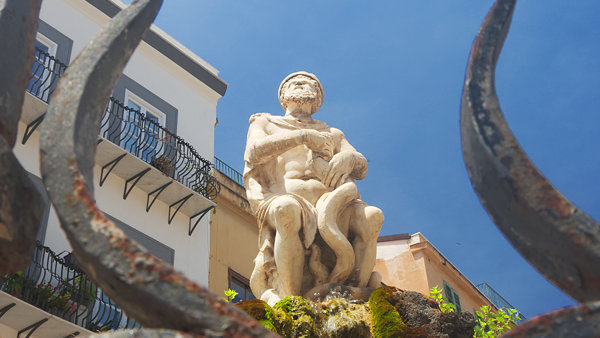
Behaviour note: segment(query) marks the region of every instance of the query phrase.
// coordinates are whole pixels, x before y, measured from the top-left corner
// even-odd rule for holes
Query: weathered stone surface
[[[436,303],[417,292],[406,291],[387,286],[379,288],[372,292],[368,302],[346,298],[348,294],[334,290],[320,302],[313,302],[297,296],[286,297],[271,308],[265,301],[255,300],[238,303],[239,306],[269,329],[287,337],[426,337],[451,338],[473,337],[475,322],[474,316],[467,312],[455,313],[441,313]]]
[[[473,337],[474,328],[476,324],[474,317],[471,313],[465,312],[455,313],[453,312],[448,313],[435,313],[430,318],[431,320],[429,325],[424,328],[429,337],[450,338],[468,338]]]
[[[253,294],[272,305],[287,296],[299,296],[320,285],[330,283],[344,284],[358,287],[379,286],[378,279],[372,277],[376,254],[376,240],[383,221],[383,213],[378,208],[370,206],[360,200],[355,181],[365,178],[368,161],[352,147],[341,131],[313,118],[313,114],[319,109],[323,100],[323,88],[314,74],[298,72],[286,76],[279,89],[279,98],[286,116],[273,116],[267,113],[256,114],[251,117],[245,154],[244,182],[249,203],[256,215],[259,227],[259,250],[250,282]]]
[[[430,314],[438,311],[435,302],[432,303],[421,294],[413,291],[398,291],[392,293],[390,297],[390,301],[398,311],[400,316],[406,325],[412,327],[418,327],[430,323]]]
[[[444,338],[455,337],[459,338],[466,337],[472,337],[476,323],[473,315],[467,312],[453,313],[441,313],[435,302],[429,300],[419,293],[410,291],[404,291],[393,287],[385,286],[374,291],[369,301],[373,321],[372,332],[374,337],[435,337]]]

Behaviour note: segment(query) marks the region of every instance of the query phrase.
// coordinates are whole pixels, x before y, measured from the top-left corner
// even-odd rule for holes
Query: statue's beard
[[[319,96],[313,91],[301,89],[295,89],[293,90],[288,90],[284,95],[284,100],[293,102],[297,104],[302,105],[306,103],[315,103]]]

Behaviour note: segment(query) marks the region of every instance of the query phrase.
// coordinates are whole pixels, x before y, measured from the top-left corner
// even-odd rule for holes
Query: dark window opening
[[[456,312],[461,312],[462,310],[460,302],[460,298],[457,292],[444,281],[443,280],[444,291],[444,295],[446,299],[456,307]]]
[[[228,269],[228,273],[229,289],[236,291],[238,293],[231,303],[236,303],[241,301],[248,300],[256,299],[251,290],[249,284],[249,280],[240,274],[236,272],[231,269]]]

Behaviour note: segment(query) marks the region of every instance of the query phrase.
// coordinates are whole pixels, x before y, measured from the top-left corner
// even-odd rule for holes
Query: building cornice
[[[456,272],[455,278],[462,280],[465,284],[469,285],[481,298],[489,301],[491,306],[497,311],[497,310],[493,304],[466,276],[443,255],[435,246],[421,235],[424,240],[410,245],[410,251],[414,253],[422,251],[427,256],[438,261],[442,265]]]
[[[387,242],[401,240],[407,240],[411,238],[411,235],[407,233],[403,234],[398,234],[392,235],[380,236],[377,238],[377,242],[379,243],[383,242]]]
[[[195,56],[190,50],[186,52],[181,50],[181,46],[175,46],[169,37],[163,32],[153,25],[146,35],[143,40],[155,49],[178,65],[183,69],[215,91],[217,93],[222,96],[225,94],[228,85],[213,72],[209,70],[199,62],[199,57]],[[117,4],[109,0],[84,0],[111,18],[115,16],[121,9]]]

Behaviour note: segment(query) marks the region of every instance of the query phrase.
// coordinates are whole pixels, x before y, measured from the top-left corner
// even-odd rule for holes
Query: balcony
[[[516,309],[512,305],[488,284],[484,282],[476,286],[495,307],[500,310],[507,309]],[[515,320],[515,323],[518,324],[526,319],[524,315],[519,312],[519,317],[520,315],[521,320]]]
[[[178,211],[189,217],[189,232],[190,236],[201,218],[215,205],[212,201],[220,191],[220,185],[212,175],[212,163],[202,158],[192,146],[183,139],[142,114],[138,111],[125,106],[115,98],[111,97],[103,114],[95,161],[101,167],[100,186],[104,184],[110,173],[115,174],[126,180],[122,198],[126,199],[135,185],[148,194],[146,208],[147,213],[158,198],[169,206],[168,224],[170,224]],[[24,145],[44,119],[47,105],[60,78],[68,67],[42,50],[36,49],[32,75],[26,90],[31,95],[26,95],[21,120],[27,125],[22,141]]]
[[[225,176],[230,179],[234,182],[243,187],[244,187],[243,176],[242,174],[215,156],[214,159],[214,169],[218,170],[219,171]]]
[[[62,257],[56,254],[49,248],[38,243],[34,255],[32,264],[25,271],[0,279],[0,301],[3,306],[0,310],[0,323],[8,326],[28,336],[35,332],[35,336],[75,336],[86,330],[97,332],[118,329],[141,327],[132,319],[127,317],[120,308],[93,283],[89,280],[87,276],[77,265],[70,254]],[[31,304],[34,308],[18,300]]]

